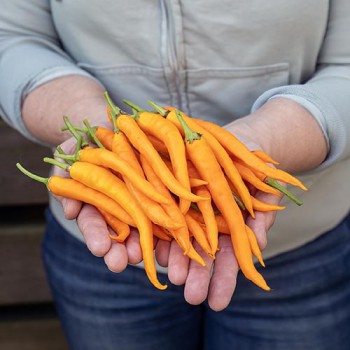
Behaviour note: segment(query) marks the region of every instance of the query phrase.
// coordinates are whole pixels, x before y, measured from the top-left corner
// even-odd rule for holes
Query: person
[[[132,233],[126,244],[111,243],[106,225],[94,207],[71,200],[50,198],[43,255],[58,314],[71,349],[220,349],[349,349],[350,305],[350,224],[349,209],[350,188],[347,183],[350,167],[350,40],[350,2],[346,0],[264,2],[220,1],[96,1],[37,0],[31,1],[10,0],[1,2],[0,23],[0,102],[2,118],[34,142],[71,150],[73,142],[68,133],[62,133],[63,115],[68,115],[74,125],[79,125],[85,117],[93,125],[109,125],[103,93],[106,89],[118,106],[125,98],[146,108],[148,99],[163,105],[174,105],[189,115],[212,121],[226,128],[249,145],[261,148],[280,163],[279,168],[297,175],[309,189],[306,193],[293,192],[305,202],[301,208],[289,203],[287,209],[277,215],[257,213],[255,220],[247,219],[264,251],[266,267],[262,272],[273,291],[263,291],[244,278],[238,270],[230,240],[220,236],[220,249],[214,262],[203,268],[188,260],[174,243],[157,242],[156,250],[160,281],[170,281],[167,291],[158,291],[149,282],[140,265],[141,255],[137,232]],[[274,199],[260,193],[259,197],[269,201]]]

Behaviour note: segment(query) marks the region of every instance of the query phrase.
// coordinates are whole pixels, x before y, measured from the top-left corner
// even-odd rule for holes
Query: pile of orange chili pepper
[[[193,246],[193,239],[213,259],[220,248],[218,238],[220,234],[229,234],[239,266],[246,277],[264,290],[271,290],[254,265],[253,255],[264,265],[261,252],[254,233],[244,221],[248,214],[254,218],[256,211],[279,211],[286,207],[264,203],[253,196],[256,190],[280,196],[285,195],[299,205],[303,204],[277,181],[307,189],[298,179],[272,165],[277,163],[261,150],[251,151],[232,134],[218,125],[203,120],[191,118],[173,107],[161,107],[152,102],[153,111],[144,110],[128,101],[124,102],[133,109],[133,115],[125,113],[113,103],[106,92],[107,112],[114,131],[101,127],[91,127],[88,121],[84,120],[85,128],[72,126],[68,118],[64,117],[65,124],[77,140],[75,155],[66,155],[59,146],[54,156],[61,161],[45,157],[44,161],[63,168],[71,175],[67,178],[55,176],[43,178],[31,173],[18,164],[18,168],[33,179],[43,182],[53,194],[79,200],[94,205],[99,211],[112,231],[110,238],[122,244],[129,236],[131,226],[138,229],[146,274],[153,285],[161,290],[167,288],[158,281],[153,249],[153,237],[169,241],[174,239],[189,258],[204,266],[204,260]]]

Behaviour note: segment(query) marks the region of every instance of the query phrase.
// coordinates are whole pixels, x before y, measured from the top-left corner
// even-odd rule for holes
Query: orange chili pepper
[[[237,189],[238,195],[244,204],[246,208],[254,219],[254,214],[250,197],[249,192],[243,181],[241,176],[237,169],[233,163],[229,155],[219,142],[214,136],[199,125],[197,123],[195,119],[188,117],[182,112],[181,115],[190,128],[197,131],[199,133],[205,138],[208,143],[221,167],[222,167],[227,177],[230,179]],[[166,115],[166,119],[167,119],[174,123],[177,127],[181,129],[181,126],[177,118],[174,108],[168,107],[170,112]]]
[[[259,200],[253,196],[251,196],[252,203],[253,205],[253,209],[256,210],[263,212],[283,210],[287,207],[271,204],[266,203]],[[237,198],[236,194],[235,196],[236,190],[233,184],[232,184],[229,179],[228,182],[233,194],[238,205],[241,207],[241,203],[239,203],[239,198]],[[257,180],[260,182],[259,178]],[[244,211],[244,208],[240,208],[243,209]]]
[[[168,150],[164,143],[160,140],[151,134],[148,134],[146,133],[149,140],[157,151],[162,155],[168,155]]]
[[[273,159],[266,153],[262,150],[254,150],[253,153],[262,160],[267,163],[270,163],[275,165],[279,165],[279,162],[278,162]]]
[[[190,236],[184,215],[183,215],[169,191],[157,175],[150,165],[145,157],[141,155],[140,159],[147,178],[154,186],[158,191],[171,200],[169,204],[161,204],[169,216],[175,220],[184,224],[183,227],[176,230],[169,230],[176,241],[179,245],[190,258],[196,261],[203,266],[205,266],[204,261],[199,254],[195,251],[189,238]]]
[[[246,227],[246,231],[251,247],[253,254],[258,260],[263,267],[265,267],[265,263],[264,263],[261,251],[258,245],[258,244],[255,233],[253,231],[247,224]]]
[[[252,168],[248,165],[244,165],[248,168],[252,171],[253,171],[255,176],[274,190],[278,190],[280,194],[279,197],[282,194],[286,196],[295,203],[300,206],[304,203],[296,197],[276,180],[266,176],[264,173]],[[241,160],[237,161],[240,162],[240,161]]]
[[[184,130],[185,135],[186,149],[188,156],[198,171],[202,178],[208,182],[208,188],[215,204],[228,224],[234,251],[239,265],[244,275],[254,283],[263,289],[270,290],[263,277],[256,269],[253,263],[252,254],[249,240],[246,233],[244,220],[241,211],[235,201],[230,188],[227,182],[224,174],[211,148],[203,137],[198,133],[190,129],[177,109],[175,112]]]
[[[155,224],[153,224],[152,227],[154,236],[155,236],[160,239],[163,240],[167,241],[171,241],[172,239],[163,229],[163,228]]]
[[[227,130],[219,126],[209,122],[197,119],[196,122],[206,130],[210,132],[228,151],[238,158],[243,162],[253,168],[263,173],[267,176],[299,187],[304,190],[308,190],[299,180],[288,173],[282,170],[274,168],[268,165],[254,154],[241,142],[231,133]]]
[[[225,220],[221,214],[215,214],[215,219],[218,229],[219,233],[228,234],[230,234],[229,228]],[[198,211],[192,208],[190,208],[188,212],[188,213],[200,223],[204,225],[205,225],[205,222],[202,214]]]
[[[102,144],[103,147],[109,150],[111,150],[111,145],[113,137],[113,132],[109,129],[99,126],[91,127],[91,131],[92,131],[94,135],[90,135],[89,130],[85,128],[78,126],[74,126],[72,125],[67,117],[65,117],[65,119],[66,127],[65,127],[60,130],[65,131],[69,130],[72,133],[74,137],[78,139],[79,135],[78,136],[77,131],[79,131],[85,133],[90,139],[96,137],[98,141]],[[81,148],[85,148],[89,144],[85,143]],[[96,140],[90,140],[94,142]]]
[[[144,156],[159,176],[164,184],[175,194],[181,198],[191,201],[196,202],[200,200],[206,200],[206,198],[199,197],[190,192],[187,188],[183,187],[169,170],[158,153],[142,130],[138,126],[135,120],[131,116],[122,114],[118,116],[117,121],[118,126],[128,138],[133,146]]]
[[[191,162],[187,161],[189,178],[191,188],[194,187],[198,187],[203,185],[207,185],[207,182],[202,179],[199,178],[199,176],[198,172],[194,171],[195,170],[193,166],[191,167],[189,163]],[[173,170],[172,165],[170,161],[164,157],[162,157],[162,158],[164,162],[167,166],[169,170],[173,172]]]
[[[205,225],[206,225],[208,241],[211,248],[211,254],[214,255],[218,248],[218,229],[213,208],[211,202],[212,201],[203,201],[196,203],[203,216]],[[210,192],[204,185],[195,189],[195,194],[207,197],[211,197]]]
[[[228,183],[235,200],[241,210],[245,211],[246,209],[243,203],[240,199],[236,193],[237,193],[237,190],[230,180],[226,177],[226,179]]]
[[[188,226],[190,234],[191,233],[192,234],[194,238],[204,251],[206,253],[213,259],[215,259],[215,251],[213,255],[212,250],[207,238],[207,236],[204,230],[198,222],[188,213],[185,216],[186,222]]]
[[[104,93],[105,97],[111,109],[114,109],[116,121],[113,120],[115,129],[121,130],[125,135],[133,146],[143,155],[159,175],[164,184],[175,194],[180,198],[187,200],[196,202],[200,200],[205,200],[205,198],[199,198],[181,185],[163,162],[161,157],[148,139],[146,134],[141,129],[136,122],[133,117],[124,113],[117,107],[111,101],[107,92]]]
[[[75,161],[79,161],[86,162],[108,168],[116,172],[120,173],[123,177],[127,177],[138,190],[142,192],[147,196],[151,198],[155,201],[162,203],[169,201],[156,191],[152,185],[141,176],[137,172],[128,162],[115,153],[106,149],[96,148],[87,148],[80,150],[77,154],[72,156],[56,155],[57,157],[65,159],[71,159]]]
[[[259,261],[262,266],[265,266],[260,249],[257,243],[256,237],[253,231],[246,225],[246,232],[250,245],[253,254]],[[219,231],[221,234],[225,234],[230,235],[230,231],[228,226],[224,218],[220,215],[215,215],[215,219],[218,225]],[[203,216],[199,213],[192,209],[190,209],[189,214],[197,220],[199,224],[205,228],[206,228],[206,225],[205,225]]]
[[[106,222],[113,230],[117,235],[109,234],[110,238],[118,242],[119,243],[123,243],[130,234],[130,226],[125,223],[117,218],[113,215],[106,211],[99,208],[98,209],[99,211],[104,218]]]
[[[287,207],[266,203],[264,202],[259,200],[253,196],[252,197],[252,201],[254,210],[261,211],[261,212],[276,211],[284,210]]]
[[[161,289],[166,289],[167,285],[163,285],[158,281],[153,252],[153,239],[152,224],[148,217],[145,214],[139,204],[128,190],[125,184],[109,170],[93,164],[85,162],[78,161],[69,166],[64,167],[69,171],[72,178],[82,183],[87,186],[103,193],[111,198],[121,205],[129,214],[133,219],[139,232],[140,238],[140,242],[143,258],[146,273],[149,279],[156,288]],[[44,161],[54,163],[46,158],[44,158]]]
[[[60,177],[55,175],[48,178],[43,178],[31,173],[25,169],[17,162],[17,167],[25,174],[35,180],[44,183],[47,187],[49,191],[56,195],[80,201],[94,206],[97,208],[102,209],[117,217],[120,220],[129,225],[135,226],[135,222],[131,217],[119,204],[109,197],[104,194],[84,185],[78,181],[68,178]]]
[[[106,92],[105,94],[106,99],[110,106],[109,112],[109,116],[114,126],[114,136],[112,146],[112,151],[117,154],[123,159],[129,163],[131,167],[133,167],[138,174],[144,178],[144,172],[129,141],[122,131],[118,128],[115,117],[121,113],[120,109],[113,104]],[[169,229],[177,229],[184,226],[183,224],[173,221],[166,213],[159,203],[156,202],[144,195],[125,177],[124,180],[129,190],[138,200],[143,210],[153,223]],[[113,108],[113,111],[110,109]]]
[[[191,188],[195,187],[204,186],[202,185],[207,185],[207,182],[203,180],[198,178],[194,178],[190,177],[189,180],[190,180],[190,184]],[[202,201],[205,202],[207,201]]]
[[[106,128],[101,127],[97,127],[96,129],[95,127],[95,135],[105,148],[109,150],[112,150],[112,143],[114,134],[113,131],[110,130]]]
[[[233,162],[240,173],[243,179],[244,180],[252,185],[257,189],[266,193],[270,193],[275,195],[279,197],[281,197],[281,196],[280,192],[265,183],[258,177],[256,175],[250,168],[244,165],[239,162],[233,160]]]
[[[146,111],[135,105],[129,101],[123,100],[137,112],[135,119],[140,128],[148,135],[152,135],[161,141],[165,145],[171,161],[174,176],[185,189],[189,192],[191,191],[188,174],[185,148],[180,131],[178,129],[174,124],[165,119],[161,116],[159,114]],[[186,213],[190,207],[191,201],[180,197],[180,208],[182,213]]]

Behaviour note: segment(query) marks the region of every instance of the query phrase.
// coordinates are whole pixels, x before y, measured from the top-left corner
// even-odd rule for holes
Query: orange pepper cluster
[[[122,244],[130,235],[130,226],[138,229],[146,274],[153,285],[161,290],[167,287],[158,282],[153,249],[153,237],[168,241],[175,240],[189,258],[205,266],[204,260],[193,246],[194,239],[206,254],[215,259],[216,252],[220,250],[218,238],[220,234],[229,234],[239,266],[246,277],[264,290],[271,290],[254,265],[254,256],[264,265],[261,252],[254,233],[244,220],[249,215],[254,218],[257,211],[271,211],[282,210],[286,207],[264,203],[253,196],[257,190],[279,196],[286,195],[300,206],[301,202],[277,181],[307,189],[298,179],[272,165],[277,163],[261,150],[251,151],[232,134],[218,125],[199,119],[192,118],[172,107],[161,107],[152,102],[155,111],[146,111],[128,101],[124,101],[135,111],[133,115],[124,112],[114,105],[106,92],[108,116],[113,126],[113,131],[102,127],[90,127],[88,121],[84,121],[86,128],[73,127],[65,116],[66,126],[77,139],[76,153],[68,156],[58,147],[55,156],[62,161],[47,158],[43,160],[69,171],[69,178],[55,176],[45,179],[30,173],[19,164],[18,168],[27,175],[46,184],[51,193],[95,205],[111,229],[110,238]],[[82,132],[89,135],[89,142],[82,136]]]

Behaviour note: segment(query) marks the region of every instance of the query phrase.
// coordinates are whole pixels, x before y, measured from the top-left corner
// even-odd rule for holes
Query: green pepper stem
[[[237,204],[240,208],[240,209],[244,211],[245,209],[246,211],[246,208],[244,204],[241,200],[237,194],[232,191],[231,191],[235,200]]]
[[[107,103],[111,109],[111,114],[114,131],[114,133],[116,133],[120,132],[120,130],[117,125],[116,118],[122,113],[121,109],[114,104],[109,95],[107,91],[104,92],[104,96],[105,98]]]
[[[201,211],[197,204],[197,203],[192,202],[190,206],[192,209],[196,210],[196,211],[201,213]],[[213,209],[214,214],[217,215],[221,215],[221,212],[217,209]]]
[[[56,147],[56,149],[59,153],[60,154],[66,154],[63,150],[61,146],[60,145]]]
[[[114,104],[109,95],[107,91],[105,91],[104,94],[104,96],[108,104],[112,110],[115,114],[116,115],[122,114],[121,113],[121,109]]]
[[[68,117],[67,116],[63,116],[64,121],[66,126],[68,129],[76,139],[76,140],[80,142],[81,135],[78,134],[78,133],[73,126],[70,121]],[[81,147],[85,147],[89,145],[88,142],[83,139],[82,138]]]
[[[181,113],[175,108],[175,112],[178,119],[184,131],[185,135],[185,141],[191,143],[196,140],[198,140],[201,138],[201,134],[189,128],[189,127],[182,116],[181,117]]]
[[[16,164],[16,165],[19,170],[26,175],[31,178],[39,182],[44,183],[47,187],[49,180],[49,178],[47,178],[41,177],[32,173],[26,169],[19,163]]]
[[[264,181],[266,183],[272,187],[278,190],[285,195],[295,203],[300,206],[304,203],[297,198],[290,192],[284,187],[279,184],[277,180],[267,177],[266,177]]]
[[[74,154],[75,152],[75,154],[77,153],[81,150],[83,141],[83,138],[80,136],[77,140],[75,150]]]
[[[73,126],[73,127],[75,130],[83,133],[86,134],[87,132],[86,128],[81,127],[77,126]],[[61,131],[69,131],[68,127],[66,126],[64,127],[63,128],[62,126]]]
[[[145,110],[139,106],[128,100],[124,99],[123,102],[134,110],[140,113],[141,112],[145,112]]]
[[[73,126],[73,127],[75,130],[80,132],[86,135],[89,139],[89,141],[94,142],[93,138],[91,137],[86,128],[77,126]],[[94,126],[93,128],[92,126],[93,134],[96,132],[97,126]],[[66,127],[64,127],[60,129],[62,130],[60,131],[66,131],[70,130]],[[81,147],[80,145],[80,147],[79,150]]]
[[[90,124],[89,123],[87,119],[84,119],[83,122],[86,127],[88,135],[99,148],[105,149],[105,148],[96,136],[94,131]]]
[[[165,109],[158,105],[154,102],[150,100],[147,102],[162,116],[164,117],[170,112],[166,110]]]
[[[57,146],[56,149],[59,154],[56,154],[53,156],[58,157],[60,155],[68,155],[63,151],[63,150],[61,146]],[[65,159],[66,163],[70,165],[71,165],[75,162],[73,160]]]
[[[64,170],[68,172],[70,170],[70,166],[69,164],[65,164],[48,157],[46,157],[42,160],[45,162],[59,167]]]
[[[131,107],[133,113],[132,116],[136,121],[138,120],[139,116],[140,113],[145,112],[145,110],[139,106],[135,104],[128,100],[125,100],[124,98],[123,102],[130,107]]]
[[[69,162],[73,162],[79,161],[79,155],[77,154],[72,155],[64,154],[59,154],[55,153],[54,156],[55,158],[64,159],[69,165],[73,165],[71,164],[69,164]],[[61,162],[60,164],[62,164]]]

